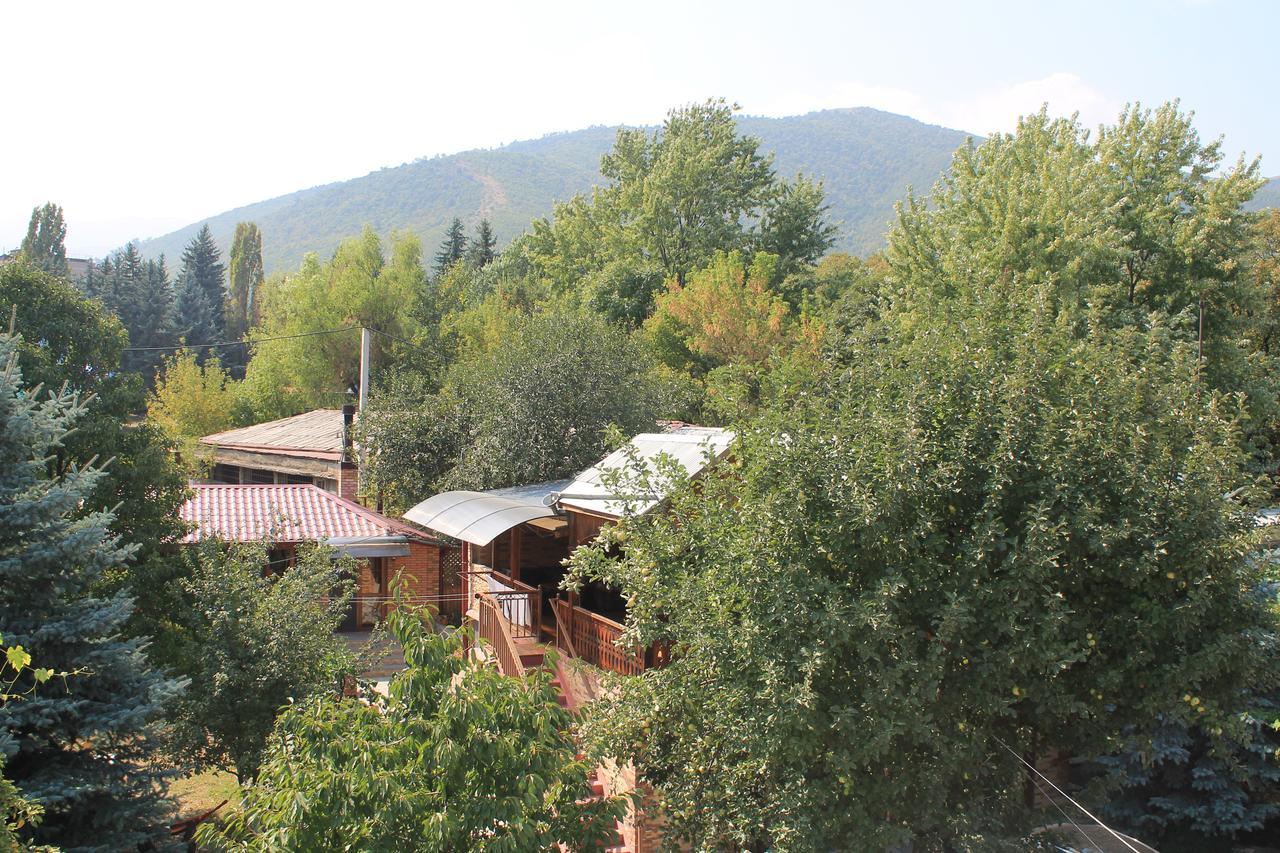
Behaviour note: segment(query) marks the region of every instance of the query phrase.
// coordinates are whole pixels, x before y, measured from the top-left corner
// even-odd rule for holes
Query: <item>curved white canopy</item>
[[[487,545],[500,534],[520,524],[542,518],[555,517],[554,510],[544,506],[503,496],[471,491],[451,491],[436,495],[422,502],[406,512],[403,517],[441,533],[480,546]]]

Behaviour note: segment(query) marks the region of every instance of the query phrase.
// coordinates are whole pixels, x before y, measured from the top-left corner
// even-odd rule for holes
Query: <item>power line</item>
[[[296,334],[267,337],[241,341],[227,341],[208,343],[193,343],[163,346],[141,347],[126,347],[122,352],[161,351],[192,349],[213,348],[254,345],[263,342],[303,338],[351,331],[361,328],[357,326],[344,327]]]
[[[1055,791],[1125,846],[1134,853],[1141,853],[1121,835],[1112,829],[1056,785],[1052,780],[1042,774],[1034,765],[1027,761],[994,733],[991,737],[1004,748],[1035,775],[1041,779]]]

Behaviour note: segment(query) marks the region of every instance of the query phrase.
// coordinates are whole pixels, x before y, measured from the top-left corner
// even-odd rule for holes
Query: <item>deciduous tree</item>
[[[401,609],[391,615],[392,628],[405,653],[406,669],[392,679],[388,696],[373,695],[363,699],[316,698],[294,704],[281,717],[258,778],[220,830],[208,824],[197,838],[221,849],[505,850],[602,849],[626,803],[621,798],[591,798],[586,783],[589,765],[578,757],[569,714],[558,705],[546,672],[534,671],[525,682],[511,678],[463,653],[460,634],[435,634],[417,614]]]
[[[333,561],[329,548],[303,547],[294,565],[270,564],[268,543],[234,545],[208,540],[186,554],[189,572],[173,615],[181,633],[174,667],[192,682],[172,714],[175,747],[196,766],[233,770],[242,783],[255,778],[269,735],[281,708],[291,702],[303,702],[323,691],[338,692],[343,674],[351,672],[352,658],[345,640],[335,633],[354,592],[352,560]]]
[[[40,269],[53,275],[65,278],[68,274],[65,245],[66,229],[62,207],[51,202],[33,209],[26,235],[23,240],[20,249],[22,255],[30,263]]]

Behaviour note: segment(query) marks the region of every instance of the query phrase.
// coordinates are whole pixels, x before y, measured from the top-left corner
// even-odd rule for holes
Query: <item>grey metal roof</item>
[[[670,456],[683,470],[685,477],[691,478],[698,475],[712,459],[719,458],[727,451],[734,438],[732,431],[716,428],[684,426],[667,432],[639,434],[599,463],[583,472],[564,488],[559,503],[564,506],[619,518],[628,509],[637,514],[646,513],[669,494],[675,483],[659,482],[654,484],[656,493],[641,495],[616,495],[601,482],[606,474],[621,471],[628,466],[628,456],[634,456],[650,476],[657,474],[656,461],[660,455]]]
[[[436,495],[420,503],[405,513],[403,517],[433,530],[476,545],[485,546],[502,533],[522,523],[555,516],[554,510],[539,503],[505,496],[473,491],[451,491]]]

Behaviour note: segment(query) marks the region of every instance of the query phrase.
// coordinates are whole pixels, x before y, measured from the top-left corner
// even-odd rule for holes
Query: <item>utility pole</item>
[[[371,348],[372,334],[369,328],[361,327],[361,343],[358,412],[358,416],[362,416],[366,406],[368,398],[369,374],[371,355]]]

